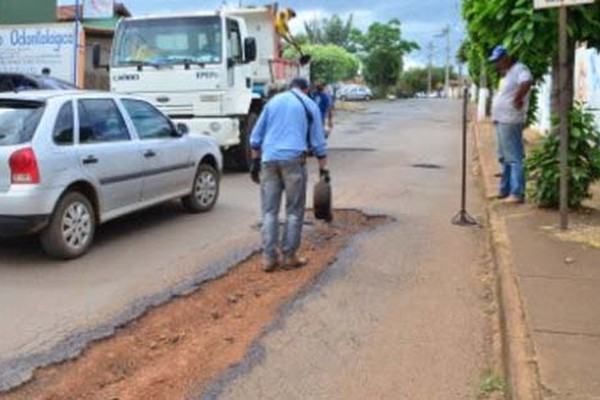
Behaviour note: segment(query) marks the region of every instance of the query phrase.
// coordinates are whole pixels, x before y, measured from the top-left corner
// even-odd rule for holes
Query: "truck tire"
[[[65,194],[59,201],[53,214],[51,215],[49,225],[40,233],[40,242],[46,253],[53,257],[67,260],[74,259],[83,255],[89,248],[94,238],[96,223],[94,210],[88,198],[79,192],[73,191]]]
[[[191,194],[182,198],[182,203],[188,212],[193,213],[207,212],[213,208],[217,200],[219,193],[219,185],[220,181],[219,172],[212,166],[208,164],[200,164],[197,170],[192,186],[192,190]]]
[[[240,121],[240,144],[230,149],[225,155],[225,161],[227,169],[230,169],[245,172],[249,170],[251,161],[250,136],[258,117],[257,113],[252,112]]]

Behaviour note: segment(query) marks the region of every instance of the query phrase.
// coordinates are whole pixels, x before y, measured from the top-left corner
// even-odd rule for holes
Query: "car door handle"
[[[151,158],[156,156],[156,152],[153,151],[153,150],[149,150],[145,152],[144,155],[145,158]]]
[[[94,164],[98,163],[99,160],[94,156],[91,155],[82,160],[82,163],[85,165]]]

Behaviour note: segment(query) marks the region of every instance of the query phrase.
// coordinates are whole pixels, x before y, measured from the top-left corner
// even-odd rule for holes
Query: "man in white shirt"
[[[495,46],[488,60],[495,63],[502,77],[499,86],[492,103],[492,118],[496,131],[498,156],[502,169],[502,173],[498,196],[504,203],[515,204],[523,203],[525,196],[525,175],[524,164],[525,154],[523,142],[523,130],[528,110],[530,90],[533,84],[533,78],[529,69],[523,64],[511,57],[503,46]]]

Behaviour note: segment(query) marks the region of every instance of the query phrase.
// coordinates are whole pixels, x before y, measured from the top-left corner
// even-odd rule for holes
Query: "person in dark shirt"
[[[333,128],[333,102],[332,98],[325,88],[325,84],[322,82],[318,82],[315,86],[315,91],[312,96],[314,100],[317,104],[320,110],[321,114],[323,127],[324,127],[325,135],[327,138],[331,132]]]

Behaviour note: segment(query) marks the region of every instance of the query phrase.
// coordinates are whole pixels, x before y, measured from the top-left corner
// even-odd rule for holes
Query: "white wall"
[[[40,74],[44,67],[51,68],[51,75],[67,81],[74,82],[74,47],[75,27],[74,23],[62,23],[56,24],[6,25],[0,27],[0,72],[15,72]]]
[[[584,46],[577,48],[575,55],[574,88],[574,98],[575,102],[582,102],[596,117],[596,124],[600,130],[600,55],[596,49],[589,49]],[[551,79],[551,75],[549,74],[544,78],[544,82],[538,84],[539,91],[538,110],[538,122],[534,127],[540,130],[541,133],[548,134],[550,127]]]

